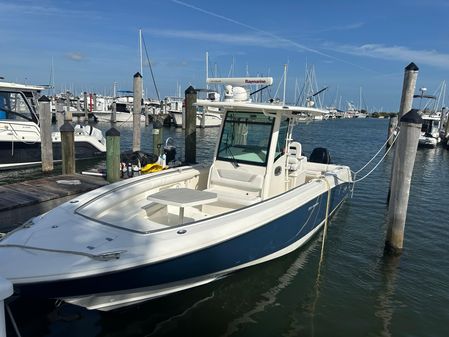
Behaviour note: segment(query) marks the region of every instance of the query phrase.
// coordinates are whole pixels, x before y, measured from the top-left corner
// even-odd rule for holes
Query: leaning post
[[[52,172],[54,167],[53,164],[53,150],[52,141],[51,118],[50,99],[44,95],[38,99],[39,105],[40,132],[41,142],[41,160],[42,172]]]
[[[422,118],[416,109],[412,109],[400,119],[400,131],[395,148],[391,181],[391,193],[388,208],[388,218],[387,216],[388,226],[385,247],[386,251],[396,255],[400,254],[403,248],[404,231],[413,169],[415,160],[422,122]]]
[[[140,151],[141,147],[141,135],[140,122],[142,102],[142,76],[138,71],[133,78],[133,145],[132,149],[135,153],[135,151]]]
[[[61,138],[61,144],[62,174],[75,174],[75,152],[74,131],[74,127],[69,121],[65,121],[65,123],[61,126],[60,130]]]
[[[120,178],[120,132],[113,126],[105,133],[106,137],[106,165],[107,181],[111,183],[118,181]]]
[[[197,162],[196,161],[196,106],[194,106],[197,100],[197,93],[195,89],[190,85],[185,91],[185,117],[186,122],[185,135],[185,161],[192,164]]]
[[[419,70],[415,63],[411,62],[405,69],[404,76],[403,87],[400,106],[398,117],[399,122],[403,115],[408,112],[412,109],[413,98],[416,86],[416,83]]]

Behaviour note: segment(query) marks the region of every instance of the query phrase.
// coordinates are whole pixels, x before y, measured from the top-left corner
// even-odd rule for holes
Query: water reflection
[[[265,311],[267,307],[276,304],[278,294],[284,289],[289,286],[294,279],[307,262],[310,254],[318,247],[319,241],[315,239],[305,250],[301,252],[297,259],[293,262],[286,272],[277,279],[277,283],[272,287],[260,295],[265,299],[257,301],[253,308],[232,321],[228,324],[226,332],[223,336],[231,336],[241,328],[244,324],[250,324],[255,322],[254,315],[261,312]]]
[[[396,304],[394,298],[396,286],[397,273],[400,262],[400,256],[394,256],[385,254],[380,261],[379,271],[382,276],[382,285],[383,289],[378,293],[376,307],[375,316],[381,319],[382,327],[381,336],[388,337],[392,337],[391,326]]]

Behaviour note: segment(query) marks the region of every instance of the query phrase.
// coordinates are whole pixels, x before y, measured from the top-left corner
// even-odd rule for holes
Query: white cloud
[[[71,60],[76,61],[81,61],[86,59],[86,57],[82,54],[79,52],[70,52],[66,54],[66,57]]]
[[[348,45],[334,46],[329,46],[334,50],[343,53],[360,56],[390,60],[393,60],[409,62],[415,62],[417,65],[424,64],[442,68],[449,69],[449,54],[441,53],[435,50],[415,50],[402,46],[388,46],[380,44],[366,44],[359,46]]]

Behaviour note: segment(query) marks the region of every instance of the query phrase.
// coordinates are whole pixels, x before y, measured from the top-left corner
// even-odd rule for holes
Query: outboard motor
[[[324,148],[318,147],[320,148],[315,148],[312,152],[309,159],[309,162],[312,162],[324,164],[331,164],[331,159],[329,151],[325,148]]]
[[[166,156],[166,163],[169,163],[175,161],[176,153],[176,148],[174,144],[173,139],[170,137],[169,136],[166,140],[166,141],[165,145],[163,149],[164,153]]]

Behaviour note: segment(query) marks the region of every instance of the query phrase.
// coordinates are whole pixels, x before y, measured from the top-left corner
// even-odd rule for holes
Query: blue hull
[[[46,282],[15,286],[16,293],[22,296],[49,298],[60,298],[119,291],[124,291],[133,289],[160,285],[215,273],[254,261],[279,251],[292,245],[315,229],[325,218],[327,198],[326,192],[306,204],[275,220],[254,230],[229,240],[196,252],[158,263],[149,264],[126,270],[89,277],[64,281]],[[345,183],[332,188],[330,213],[338,207],[349,192],[349,185]]]

